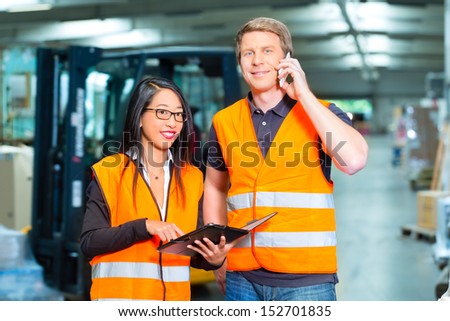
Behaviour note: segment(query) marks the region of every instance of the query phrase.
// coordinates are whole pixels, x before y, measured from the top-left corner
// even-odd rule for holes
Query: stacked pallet
[[[450,150],[449,146],[450,140],[450,130],[448,124],[444,124],[440,138],[430,182],[430,188],[425,190],[421,190],[417,192],[417,223],[413,224],[402,226],[402,234],[407,236],[412,235],[418,239],[430,241],[434,243],[436,239],[435,237],[437,226],[438,218],[439,202],[443,199],[450,196],[450,192],[449,188],[450,184],[449,176],[450,164]]]

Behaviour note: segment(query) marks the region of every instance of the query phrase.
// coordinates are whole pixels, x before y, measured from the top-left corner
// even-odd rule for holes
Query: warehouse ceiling
[[[283,21],[290,28],[294,41],[294,55],[299,58],[306,69],[313,72],[332,71],[358,71],[364,80],[377,80],[381,71],[443,72],[444,66],[444,0],[388,1],[322,0],[311,1],[303,0],[275,0],[271,1],[241,0],[189,0],[173,0],[167,1],[141,0],[0,0],[0,46],[5,47],[21,45],[64,47],[71,45],[91,45],[113,50],[175,45],[233,46],[233,37],[239,26],[250,18],[258,16],[269,16]],[[41,11],[20,11],[34,9]]]

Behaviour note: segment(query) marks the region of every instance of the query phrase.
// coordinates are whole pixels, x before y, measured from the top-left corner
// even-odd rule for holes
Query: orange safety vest
[[[227,258],[229,270],[246,271],[261,268],[280,273],[335,273],[337,269],[336,246],[336,229],[333,196],[333,183],[328,182],[321,169],[318,146],[318,133],[300,103],[296,104],[286,117],[273,140],[264,160],[258,144],[247,99],[243,99],[218,112],[212,120],[230,177],[230,187],[227,198],[228,225],[238,227],[253,219],[259,218],[273,211],[278,211],[277,215],[253,231],[230,251]],[[327,108],[330,103],[322,102]]]
[[[190,300],[190,257],[170,254],[162,254],[156,250],[161,243],[159,236],[153,236],[150,240],[137,243],[121,251],[96,256],[91,260],[92,274],[91,300]],[[148,186],[142,176],[138,175],[136,191],[136,201],[133,197],[132,188],[135,165],[131,162],[124,168],[128,157],[121,154],[106,157],[93,165],[93,171],[101,189],[111,217],[111,226],[114,227],[136,219],[145,218],[152,220],[161,220],[161,215]],[[181,230],[188,232],[195,229],[197,222],[198,206],[203,190],[203,175],[198,169],[192,166],[187,166],[181,170],[181,176],[187,194],[183,205],[181,191],[172,177],[169,190],[166,222],[175,223]]]

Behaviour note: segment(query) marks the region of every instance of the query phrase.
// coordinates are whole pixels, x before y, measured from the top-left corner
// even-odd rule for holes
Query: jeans
[[[240,274],[235,272],[226,272],[226,301],[336,301],[335,283],[327,283],[309,286],[288,288],[290,287],[276,287],[251,283]]]

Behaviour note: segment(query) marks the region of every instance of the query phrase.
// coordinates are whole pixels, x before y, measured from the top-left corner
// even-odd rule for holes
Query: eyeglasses
[[[144,108],[145,111],[155,111],[156,116],[158,119],[165,120],[169,120],[172,115],[174,116],[175,121],[180,122],[185,122],[187,119],[186,113],[182,112],[171,112],[167,110],[163,109]]]

